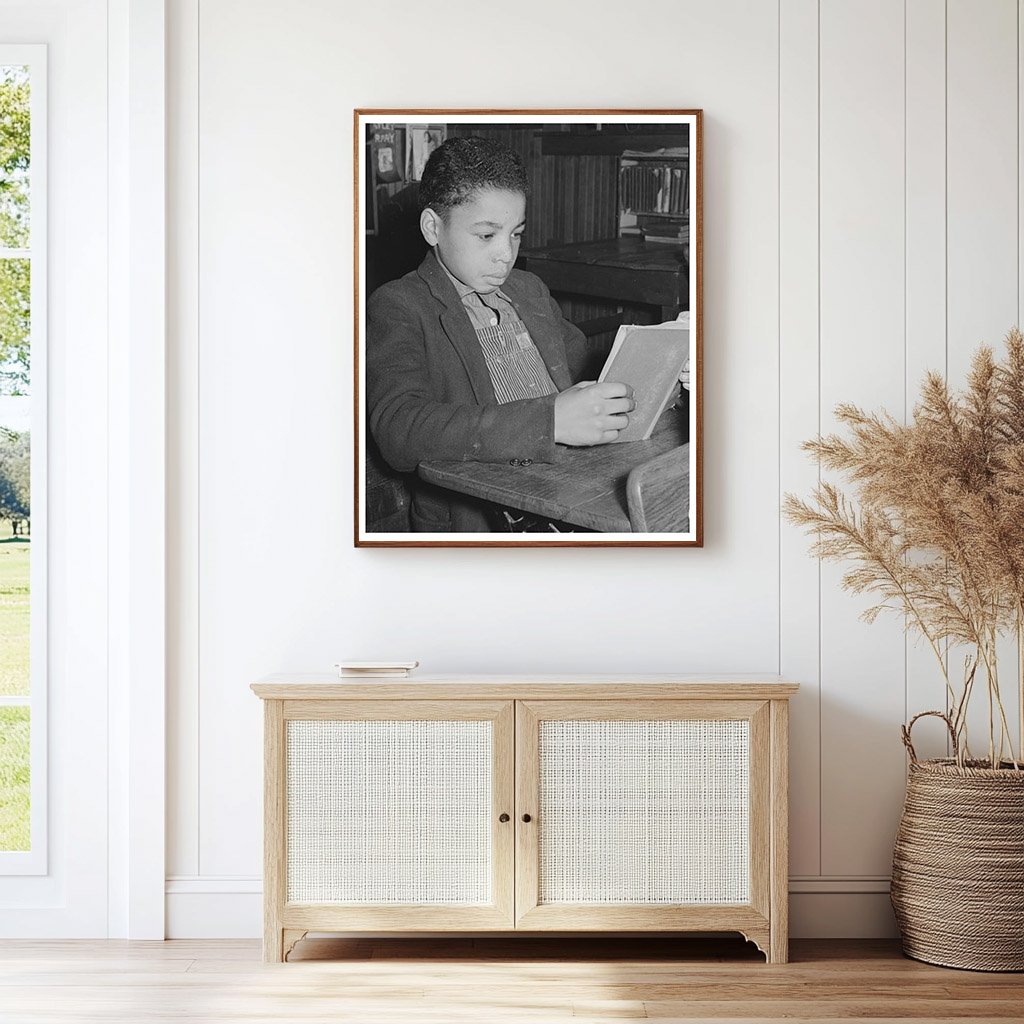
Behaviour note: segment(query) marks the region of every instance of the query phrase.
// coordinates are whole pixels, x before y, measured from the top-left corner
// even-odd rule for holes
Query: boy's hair
[[[475,193],[483,189],[497,189],[520,193],[525,197],[529,196],[529,183],[521,155],[498,141],[475,136],[450,138],[431,154],[425,166],[419,188],[419,201],[422,209],[430,208],[444,218],[453,208],[468,200]]]

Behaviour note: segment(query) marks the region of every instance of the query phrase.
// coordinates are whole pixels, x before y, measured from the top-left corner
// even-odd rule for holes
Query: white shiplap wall
[[[869,407],[881,405],[899,416],[903,412],[905,312],[904,265],[904,30],[902,5],[888,0],[867,0],[861,3],[827,3],[821,5],[818,43],[821,60],[819,72],[819,405],[823,431],[832,428],[831,410],[843,400]],[[840,593],[843,566],[822,565],[820,613],[821,687],[821,871],[827,875],[885,874],[891,855],[891,826],[899,807],[904,755],[891,724],[904,716],[902,624],[884,619],[869,627],[857,619],[869,600],[853,600]]]
[[[843,399],[905,415],[927,366],[960,376],[977,341],[997,342],[1018,316],[1020,285],[1020,38],[1017,0],[782,0],[772,2],[652,0],[625,18],[620,4],[523,2],[493,23],[466,0],[431,7],[403,0],[382,8],[305,0],[286,8],[269,0],[175,0],[170,6],[170,110],[171,501],[169,930],[172,935],[259,933],[261,711],[246,684],[269,671],[327,667],[340,656],[416,656],[432,671],[675,671],[782,674],[804,686],[793,707],[791,813],[794,934],[872,935],[892,930],[885,881],[905,770],[897,729],[907,711],[942,704],[943,691],[929,653],[905,643],[898,622],[859,623],[859,604],[839,591],[839,570],[807,559],[805,539],[778,519],[783,491],[807,493],[818,477],[798,443],[832,425],[831,408]],[[706,546],[692,551],[356,551],[350,547],[350,115],[354,106],[701,107],[705,110]],[[671,60],[644,60],[645,23],[671,42]]]

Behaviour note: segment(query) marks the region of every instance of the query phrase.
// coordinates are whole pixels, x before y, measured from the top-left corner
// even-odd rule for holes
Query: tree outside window
[[[30,467],[31,308],[30,79],[27,66],[0,66],[0,852],[31,849],[30,820],[30,536],[31,532]]]

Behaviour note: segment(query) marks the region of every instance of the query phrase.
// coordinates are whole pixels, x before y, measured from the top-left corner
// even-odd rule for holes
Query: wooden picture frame
[[[703,546],[702,457],[702,112],[698,110],[478,110],[362,109],[354,111],[354,542],[357,547],[516,547]],[[616,395],[619,381],[635,380],[632,434],[650,425],[650,437],[621,443],[565,444],[565,413],[554,414],[556,397],[581,381],[608,381]],[[442,145],[452,171],[444,180],[450,205],[437,214],[419,196],[421,171],[429,154]],[[482,252],[489,246],[501,274],[487,274],[486,288],[461,270],[451,253]],[[466,219],[475,201],[504,200],[492,231]],[[623,404],[603,385],[586,393],[604,413]],[[476,147],[489,156],[481,180]],[[439,196],[436,174],[423,188]],[[456,190],[458,173],[470,187]]]

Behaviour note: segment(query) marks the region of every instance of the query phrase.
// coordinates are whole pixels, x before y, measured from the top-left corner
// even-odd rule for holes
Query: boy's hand
[[[576,446],[590,446],[614,441],[618,435],[628,424],[628,413],[636,408],[632,388],[623,383],[584,381],[559,394],[554,403],[554,440],[559,443]]]

